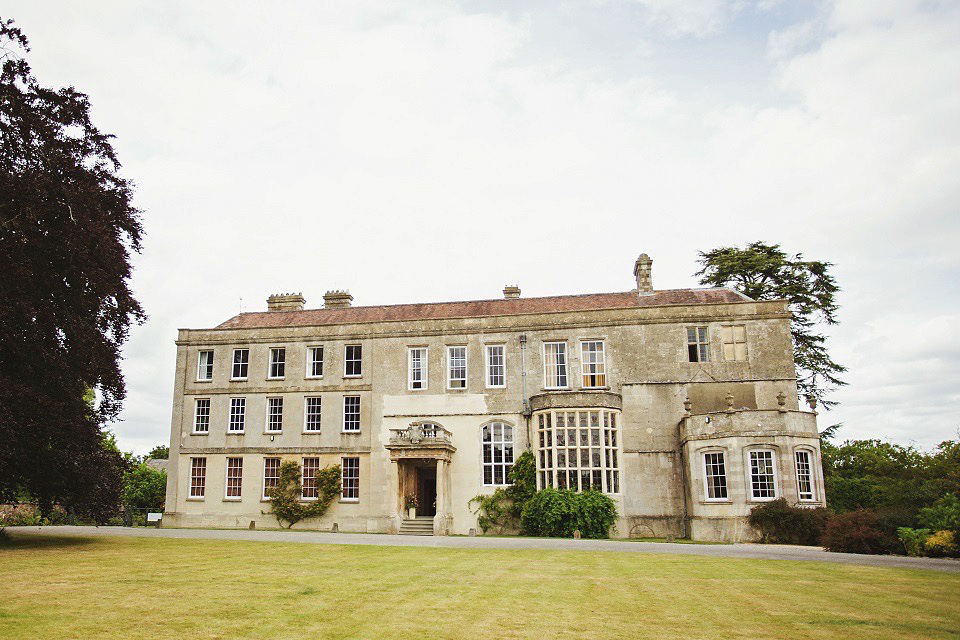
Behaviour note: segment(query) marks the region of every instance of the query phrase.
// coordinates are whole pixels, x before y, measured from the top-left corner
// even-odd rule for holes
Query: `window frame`
[[[503,420],[494,420],[481,425],[479,430],[480,448],[481,485],[485,487],[504,487],[513,484],[508,481],[508,475],[516,461],[517,456],[516,445],[516,425]],[[501,429],[501,437],[499,441],[494,439],[494,425],[499,425]],[[496,483],[496,472],[498,466],[502,469],[502,483]],[[491,457],[489,463],[485,461],[485,446],[490,446]],[[511,462],[506,462],[506,445],[510,445],[511,455]],[[501,452],[501,462],[496,462],[496,453],[498,446]],[[490,429],[490,441],[484,440],[484,431]],[[486,470],[489,466],[491,482],[486,482]],[[510,431],[510,441],[506,440],[505,428]]]
[[[507,386],[507,351],[505,343],[493,343],[484,345],[484,373],[485,387],[492,389],[505,389]],[[490,349],[501,349],[501,362],[499,366],[502,368],[501,376],[503,381],[503,384],[491,384],[491,372],[492,370]]]
[[[767,446],[765,447],[752,447],[746,450],[747,500],[749,502],[768,502],[778,499],[781,495],[781,488],[779,482],[779,474],[778,449]],[[765,452],[770,454],[773,495],[757,497],[754,493],[753,454]]]
[[[570,389],[569,369],[569,353],[567,341],[563,340],[555,341],[543,341],[542,346],[541,353],[543,360],[543,384],[545,390],[566,390]],[[565,384],[557,386],[552,386],[548,385],[548,378],[547,369],[548,365],[546,353],[548,345],[563,345],[563,376]],[[559,370],[560,365],[559,358],[556,364],[557,370],[557,382],[560,382]]]
[[[189,489],[187,499],[190,500],[204,500],[205,496],[207,460],[206,456],[191,456]],[[198,466],[196,462],[201,460],[202,464]],[[200,480],[199,485],[194,482],[198,479]],[[199,467],[201,473],[197,474],[196,472]],[[199,493],[195,492],[199,486]]]
[[[814,462],[815,458],[815,451],[807,447],[797,447],[794,451],[794,462],[797,490],[798,502],[813,503],[818,502],[816,474]],[[801,491],[800,472],[800,462],[798,458],[800,454],[805,454],[807,458],[807,474],[810,487],[809,497],[803,497],[803,492]]]
[[[230,410],[228,416],[227,434],[243,435],[245,431],[246,419],[246,396],[238,396],[236,397],[230,397]],[[243,410],[238,414],[241,418],[240,423],[242,428],[238,429],[233,429],[234,419],[235,412],[234,414],[235,401],[240,401],[238,405]]]
[[[269,347],[268,370],[267,380],[281,380],[285,379],[286,360],[286,347]],[[275,375],[275,370],[279,370],[279,375]],[[282,359],[275,357],[278,355],[282,356]]]
[[[581,383],[581,388],[586,389],[608,389],[609,387],[606,369],[606,352],[605,339],[581,339],[580,344],[581,348],[580,353]],[[586,363],[584,347],[589,344],[599,344],[601,357],[599,362]],[[588,374],[601,379],[604,384],[592,385],[586,384]],[[595,365],[599,365],[599,373],[587,374],[586,368],[587,364]]]
[[[323,379],[324,361],[325,352],[324,345],[308,345],[306,349],[306,356],[305,379]],[[314,367],[313,366],[319,362],[321,374],[317,375],[313,373]],[[319,350],[320,354],[320,358],[318,362],[314,356],[314,351]]]
[[[747,362],[749,358],[749,352],[746,328],[746,324],[739,323],[737,324],[729,324],[721,325],[720,332],[721,353],[725,362]],[[743,358],[737,358],[737,345],[743,344]],[[727,358],[727,344],[732,346],[734,358]],[[742,341],[737,340],[736,330],[740,328],[743,332],[743,337]],[[728,331],[732,342],[727,342],[726,337]]]
[[[429,370],[429,347],[423,346],[411,346],[407,348],[407,355],[408,391],[423,391],[428,389],[429,379],[428,368]],[[422,385],[418,388],[414,388],[413,371],[413,366],[414,352],[422,352],[420,355],[420,368],[421,378],[419,381]]]
[[[304,396],[304,420],[302,433],[307,434],[318,434],[322,432],[322,413],[323,407],[322,396],[316,395]],[[317,413],[316,429],[312,429],[308,428],[310,421],[311,414],[309,410],[311,400],[317,400],[320,409]]]
[[[249,380],[249,372],[250,350],[249,348],[235,348],[232,350],[231,373],[230,381],[245,381]],[[237,360],[237,354],[245,351],[246,357],[245,361],[239,362]],[[239,376],[235,376],[238,365],[247,375]]]
[[[320,457],[316,456],[306,456],[301,458],[302,486],[300,501],[317,501],[319,495],[317,491],[315,476],[316,472],[320,470]],[[316,461],[316,467],[313,469],[314,475],[310,477],[312,484],[310,488],[314,494],[313,496],[306,496],[304,492],[308,487],[307,482],[308,477],[306,472],[307,470],[307,460]]]
[[[243,457],[239,456],[227,456],[225,463],[225,474],[224,497],[224,501],[238,501],[242,500],[243,464]],[[231,466],[232,461],[239,461],[239,466]],[[236,488],[236,495],[231,495],[231,488]],[[239,471],[235,475],[231,476],[231,471]],[[235,485],[231,487],[231,480],[236,481]]]
[[[265,433],[270,434],[275,434],[282,433],[283,427],[283,420],[284,400],[283,396],[266,396],[265,427]],[[275,415],[271,413],[272,406],[271,401],[275,400],[279,400],[280,413],[279,414],[279,429],[271,429],[271,418]]]
[[[692,325],[684,327],[685,335],[685,342],[687,354],[687,362],[690,364],[697,364],[710,363],[712,360],[710,352],[710,341],[711,343],[710,328],[708,325]],[[698,359],[694,360],[689,359],[691,355],[690,346],[696,346],[697,349]],[[691,342],[690,340],[690,331],[694,331],[697,342]],[[701,341],[701,330],[703,333],[703,338]]]
[[[594,487],[609,495],[622,495],[626,490],[620,479],[623,472],[623,419],[621,410],[604,407],[560,407],[540,410],[533,413],[533,440],[530,445],[535,457],[538,490],[548,487],[581,491]]]
[[[468,390],[469,366],[469,360],[468,347],[465,343],[460,345],[446,345],[446,390],[463,391]],[[452,376],[453,370],[453,358],[450,353],[455,349],[463,349],[463,378],[458,378],[454,379]],[[463,381],[463,386],[451,386],[454,380]]]
[[[703,499],[705,502],[718,503],[728,503],[732,502],[730,495],[729,470],[727,460],[726,451],[722,449],[708,449],[700,452],[701,462],[701,467],[703,474],[703,480],[704,490]],[[719,455],[723,469],[723,488],[726,495],[722,497],[710,497],[710,478],[709,467],[707,463],[707,457],[713,455]]]
[[[276,461],[276,477],[277,484],[279,483],[280,467],[282,463],[281,458],[273,456],[267,456],[263,458],[263,469],[261,491],[261,501],[270,501],[271,499],[267,496],[266,492],[268,488],[267,483],[268,478],[267,473],[268,461]],[[273,480],[273,475],[269,477]]]
[[[355,503],[360,503],[360,460],[359,456],[345,456],[341,458],[341,493],[340,502]],[[357,482],[355,486],[350,488],[356,493],[355,497],[346,495],[348,489],[347,484],[348,480]],[[355,471],[355,476],[351,474],[348,478],[347,471],[347,460],[355,461],[355,467],[351,464],[351,471]]]
[[[359,395],[353,394],[355,395],[344,395],[342,405],[342,433],[361,433],[362,411],[362,397]],[[356,406],[356,421],[357,425],[356,428],[347,428],[347,404],[348,399],[357,399]]]
[[[193,427],[190,435],[208,435],[210,431],[210,427],[212,416],[212,398],[194,398],[194,406]],[[199,416],[199,403],[204,402],[206,403],[206,429],[202,431],[197,429]]]
[[[344,378],[362,378],[362,365],[363,353],[362,344],[354,343],[344,345]],[[351,348],[352,349],[359,349],[359,358],[349,358]],[[349,368],[354,362],[358,373],[348,373]]]
[[[197,368],[196,382],[208,383],[213,381],[214,369],[214,350],[203,349],[203,350],[198,351]],[[201,376],[201,372],[205,367],[209,373],[208,377]],[[204,354],[209,354],[209,361],[206,363],[203,362],[203,358]]]

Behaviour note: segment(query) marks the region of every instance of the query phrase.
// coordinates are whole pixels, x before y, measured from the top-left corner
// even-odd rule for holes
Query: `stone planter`
[[[409,519],[415,519],[416,517],[416,509],[415,507],[411,507],[408,509],[408,513]]]

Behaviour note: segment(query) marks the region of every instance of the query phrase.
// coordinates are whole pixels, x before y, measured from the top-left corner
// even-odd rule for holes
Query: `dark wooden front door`
[[[436,515],[436,469],[422,467],[417,469],[417,486],[419,507],[417,509],[417,515],[432,516]]]

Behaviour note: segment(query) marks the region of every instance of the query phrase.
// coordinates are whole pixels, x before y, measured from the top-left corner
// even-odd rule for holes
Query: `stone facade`
[[[784,301],[754,301],[727,289],[653,290],[650,260],[644,253],[634,266],[637,288],[620,293],[523,299],[517,286],[506,287],[503,300],[355,307],[347,291],[328,292],[323,309],[305,310],[301,294],[271,295],[266,312],[242,313],[214,329],[179,330],[165,523],[172,526],[276,527],[262,493],[278,460],[289,459],[312,467],[345,464],[344,496],[321,518],[299,523],[296,528],[373,532],[398,532],[406,516],[405,497],[418,496],[420,515],[432,516],[435,534],[467,534],[478,525],[468,500],[495,490],[514,456],[530,448],[537,459],[539,484],[565,487],[595,486],[613,497],[620,515],[617,536],[674,536],[708,540],[747,540],[754,537],[745,520],[752,506],[775,497],[814,507],[824,503],[816,412],[799,410],[787,308]],[[322,347],[322,370],[316,366]]]

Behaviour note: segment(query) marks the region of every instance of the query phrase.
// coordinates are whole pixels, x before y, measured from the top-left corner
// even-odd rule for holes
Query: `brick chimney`
[[[333,290],[325,293],[323,297],[324,301],[324,308],[330,309],[333,308],[346,308],[351,307],[353,296],[346,290]]]
[[[305,299],[301,293],[283,293],[281,294],[274,294],[268,297],[267,302],[268,311],[300,311],[304,309]]]
[[[516,285],[507,285],[503,290],[503,294],[505,299],[516,299],[520,298],[521,293],[521,289]]]
[[[637,285],[636,289],[640,295],[650,295],[654,293],[652,282],[652,260],[647,254],[643,253],[637,258],[635,263],[634,272],[636,279]]]

